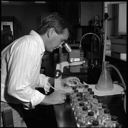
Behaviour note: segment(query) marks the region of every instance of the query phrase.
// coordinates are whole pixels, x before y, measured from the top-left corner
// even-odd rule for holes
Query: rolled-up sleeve
[[[40,103],[44,99],[45,95],[44,95],[34,88],[32,84],[32,78],[34,78],[33,71],[37,64],[37,54],[38,52],[36,48],[38,46],[36,46],[37,44],[31,41],[22,40],[22,43],[17,47],[18,46],[14,46],[12,52],[11,50],[10,58],[8,62],[8,93],[19,100],[21,102],[27,107],[29,108],[30,106],[33,108]]]
[[[50,77],[47,76],[43,74],[40,74],[39,81],[40,79],[40,83],[39,86],[44,88],[45,92],[48,88],[48,91],[50,89],[49,82],[50,81],[48,81]]]

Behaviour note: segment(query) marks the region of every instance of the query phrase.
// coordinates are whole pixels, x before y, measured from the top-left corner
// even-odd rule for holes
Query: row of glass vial
[[[105,104],[102,104],[100,99],[98,99],[98,97],[94,95],[94,92],[86,85],[87,86],[83,86],[75,87],[73,88],[75,93],[74,93],[70,96],[71,100],[71,104],[77,124],[78,127],[111,127],[113,128],[117,127],[121,127],[117,121],[117,117],[113,116],[111,116],[109,110]]]

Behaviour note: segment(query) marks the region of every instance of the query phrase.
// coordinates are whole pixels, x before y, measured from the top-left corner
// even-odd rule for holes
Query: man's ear
[[[54,28],[51,28],[47,30],[47,34],[48,38],[52,37],[55,31]]]

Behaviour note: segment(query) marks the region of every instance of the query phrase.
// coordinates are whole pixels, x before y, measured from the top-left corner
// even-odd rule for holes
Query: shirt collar
[[[45,52],[45,48],[43,39],[41,37],[36,31],[32,30],[30,31],[30,35],[34,36],[35,38],[38,42],[40,46],[42,53]]]

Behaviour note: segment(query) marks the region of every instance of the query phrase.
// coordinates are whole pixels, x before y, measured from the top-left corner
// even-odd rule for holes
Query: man
[[[56,13],[54,13],[42,19],[42,23],[40,26],[36,31],[32,30],[29,35],[26,35],[14,41],[2,51],[1,56],[1,90],[1,99],[3,106],[7,106],[9,105],[13,108],[15,108],[12,110],[18,109],[18,111],[21,115],[19,116],[15,116],[14,112],[13,111],[14,126],[17,127],[24,127],[23,122],[19,124],[15,123],[16,117],[19,122],[20,120],[21,122],[22,116],[26,120],[27,126],[27,127],[31,127],[35,125],[30,124],[30,120],[32,119],[31,123],[35,122],[36,126],[42,122],[43,127],[43,123],[41,119],[37,120],[35,119],[39,117],[37,116],[34,120],[34,115],[32,114],[36,106],[41,105],[51,105],[64,103],[65,99],[65,94],[61,92],[57,91],[55,91],[49,95],[45,95],[34,88],[39,87],[45,88],[43,89],[47,92],[48,92],[50,87],[49,77],[45,76],[44,74],[40,74],[40,72],[41,60],[43,56],[45,51],[47,51],[51,52],[55,49],[62,45],[69,37],[69,31],[67,25],[64,21],[65,20]],[[19,104],[23,105],[24,109],[20,108]],[[23,116],[28,114],[27,118]],[[23,113],[28,113],[26,114]]]

